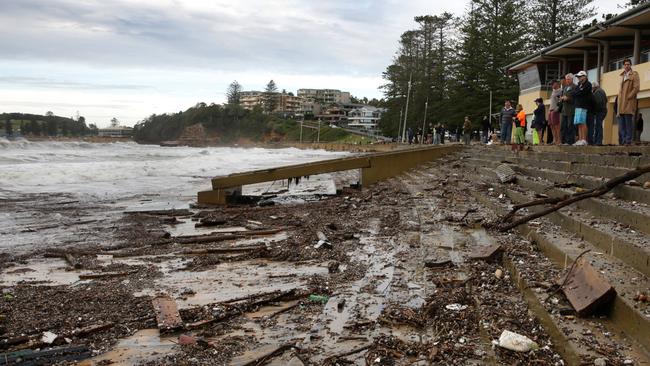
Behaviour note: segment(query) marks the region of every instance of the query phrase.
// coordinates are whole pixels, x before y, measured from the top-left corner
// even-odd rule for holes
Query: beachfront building
[[[123,138],[131,138],[133,135],[133,128],[123,126],[119,126],[112,124],[111,127],[106,128],[98,129],[98,136],[102,137]]]
[[[381,117],[382,112],[384,111],[383,109],[367,105],[361,105],[360,107],[351,109],[347,114],[347,126],[353,128],[363,129],[368,130],[375,130]]]
[[[520,88],[519,101],[527,112],[531,113],[528,117],[529,123],[532,118],[532,113],[535,108],[534,100],[541,97],[548,108],[551,82],[570,72],[574,74],[583,69],[588,73],[589,80],[598,81],[608,97],[608,112],[604,124],[604,144],[618,144],[618,130],[615,122],[614,103],[619,90],[624,59],[628,58],[632,60],[633,68],[640,75],[640,91],[637,96],[639,111],[647,122],[650,118],[650,3],[645,3],[622,14],[577,33],[550,46],[506,66],[507,73],[517,74]],[[650,141],[650,128],[645,128],[641,137],[641,141]]]
[[[350,93],[334,89],[298,89],[297,96],[306,99],[310,99],[318,102],[322,105],[339,104],[343,104],[350,103]]]

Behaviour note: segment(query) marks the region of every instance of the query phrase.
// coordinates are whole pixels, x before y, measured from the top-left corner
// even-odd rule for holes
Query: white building
[[[371,130],[376,129],[379,121],[384,110],[383,108],[379,108],[367,105],[357,108],[353,109],[348,112],[347,116],[348,124],[347,122],[348,127],[358,128]]]

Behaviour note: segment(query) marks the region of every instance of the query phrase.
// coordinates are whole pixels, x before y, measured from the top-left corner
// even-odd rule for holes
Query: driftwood
[[[243,252],[254,251],[266,250],[267,249],[266,245],[257,245],[253,246],[239,246],[220,248],[214,248],[191,250],[183,252],[185,254],[197,255],[204,254],[223,254]]]
[[[120,277],[129,275],[135,273],[137,273],[137,271],[125,271],[123,272],[106,272],[100,273],[80,274],[79,276],[80,280],[97,279],[103,278]]]
[[[260,352],[254,352],[260,355],[251,360],[247,360],[245,355],[240,356],[236,358],[231,361],[231,365],[236,366],[256,366],[265,364],[269,360],[282,354],[295,346],[295,343],[286,343],[288,344],[283,344],[276,347],[268,347]]]
[[[552,204],[552,206],[534,213],[527,215],[509,223],[500,225],[498,230],[503,232],[540,217],[544,216],[576,202],[589,198],[597,197],[605,194],[619,185],[636,178],[644,174],[650,173],[650,165],[646,165],[630,171],[620,176],[611,179],[594,189],[587,190],[583,192],[567,195],[560,197],[539,199],[523,204],[515,205],[511,211],[502,218],[502,222],[508,222],[513,218],[516,212],[522,208],[535,206],[545,204]]]
[[[208,319],[186,324],[186,329],[195,329],[207,325],[226,320],[230,318],[252,310],[262,305],[276,301],[286,296],[293,295],[296,291],[292,289],[287,291],[278,291],[264,294],[264,296],[269,295],[267,297],[260,299],[261,295],[253,295],[246,298],[230,300],[221,304],[227,304],[230,302],[249,300],[249,301],[241,304],[233,305],[227,305],[227,310],[215,317]]]
[[[241,239],[250,237],[259,236],[270,235],[278,233],[285,230],[284,228],[279,228],[275,229],[261,230],[249,231],[245,231],[231,234],[221,235],[215,235],[193,236],[184,237],[182,236],[176,237],[176,242],[183,244],[197,244],[211,242],[216,242],[230,240]]]
[[[328,361],[336,360],[340,358],[346,357],[369,349],[369,348],[373,345],[369,344],[368,345],[362,346],[340,354],[328,357],[329,358],[325,359],[324,363]]]

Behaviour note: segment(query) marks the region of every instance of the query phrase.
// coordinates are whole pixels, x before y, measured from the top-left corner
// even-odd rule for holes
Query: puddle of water
[[[109,360],[115,365],[136,365],[146,361],[152,361],[165,355],[172,353],[174,344],[172,341],[174,337],[161,337],[158,329],[144,329],[127,338],[121,339],[115,347],[111,351],[88,360],[79,363],[80,366],[89,366],[96,365],[103,361],[105,362]]]
[[[284,291],[305,286],[309,277],[318,274],[323,275],[329,273],[326,265],[298,265],[288,262],[276,262],[264,260],[251,260],[238,262],[222,263],[208,270],[198,272],[186,271],[167,271],[162,278],[156,280],[155,288],[144,290],[134,295],[139,296],[148,295],[152,296],[162,291],[167,292],[177,299],[177,305],[181,308],[185,308],[226,301],[235,298],[256,294],[280,290]],[[273,278],[272,276],[283,275],[288,273],[295,274],[295,277],[285,277]],[[189,291],[194,293],[189,295],[180,295]]]
[[[90,273],[89,271],[80,270],[70,271],[66,271],[68,265],[64,260],[56,258],[44,258],[42,259],[33,259],[28,261],[26,265],[13,266],[3,271],[0,276],[0,284],[4,286],[13,286],[20,282],[35,283],[54,286],[55,285],[70,285],[80,281],[78,275]]]

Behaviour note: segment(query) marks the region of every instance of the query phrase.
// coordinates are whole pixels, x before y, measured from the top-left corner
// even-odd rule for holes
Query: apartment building
[[[316,101],[324,105],[333,104],[343,104],[350,103],[350,93],[334,89],[299,89],[297,92],[297,96],[302,98],[309,99]]]

